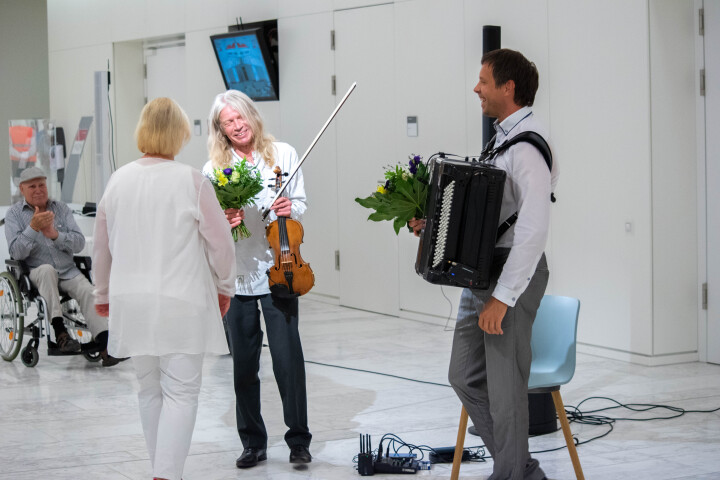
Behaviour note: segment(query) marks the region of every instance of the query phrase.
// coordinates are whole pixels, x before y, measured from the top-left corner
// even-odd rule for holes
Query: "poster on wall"
[[[59,179],[49,174],[56,170],[54,160],[54,150],[57,145],[55,121],[47,119],[19,119],[8,121],[9,145],[9,156],[11,168],[11,180],[10,184],[11,204],[21,198],[19,187],[20,175],[23,170],[32,167],[37,167],[43,170],[48,176],[47,187],[50,195],[54,196],[60,191]]]

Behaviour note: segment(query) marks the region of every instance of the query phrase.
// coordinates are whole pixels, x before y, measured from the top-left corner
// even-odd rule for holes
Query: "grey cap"
[[[19,178],[21,183],[34,179],[39,178],[47,178],[47,176],[43,170],[37,167],[30,167],[22,171]]]

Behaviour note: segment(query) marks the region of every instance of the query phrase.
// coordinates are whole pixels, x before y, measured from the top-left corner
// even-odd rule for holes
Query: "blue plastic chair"
[[[533,325],[531,343],[533,355],[528,388],[530,393],[551,393],[577,479],[585,480],[560,393],[560,386],[569,382],[574,374],[576,363],[576,337],[580,303],[578,299],[560,296],[544,295]],[[468,419],[467,411],[462,407],[456,447],[451,476],[451,480],[457,480],[458,478]]]

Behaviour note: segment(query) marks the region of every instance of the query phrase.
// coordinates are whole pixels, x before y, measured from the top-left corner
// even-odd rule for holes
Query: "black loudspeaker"
[[[67,152],[65,136],[63,127],[56,127],[55,132],[55,145],[62,145],[63,155],[63,160],[62,164],[64,165],[64,159],[67,158]],[[64,167],[57,170],[57,181],[62,185],[64,178]]]
[[[551,392],[543,393],[528,393],[529,421],[529,435],[541,435],[557,431],[557,418],[554,404]]]
[[[501,27],[499,26],[485,25],[487,26],[483,26],[483,54],[501,48]],[[483,146],[492,138],[495,133],[493,127],[494,118],[487,117],[483,116],[482,141]]]

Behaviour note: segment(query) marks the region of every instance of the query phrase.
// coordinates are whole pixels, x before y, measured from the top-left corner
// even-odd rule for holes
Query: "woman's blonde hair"
[[[141,113],[135,132],[135,137],[138,149],[144,154],[156,154],[175,157],[191,138],[191,129],[187,115],[179,105],[170,98],[161,97],[153,100],[146,104]]]
[[[209,158],[214,168],[224,168],[232,165],[232,146],[230,141],[227,137],[220,122],[220,115],[223,109],[228,106],[241,115],[251,128],[253,136],[253,150],[258,152],[263,158],[268,166],[274,166],[275,160],[274,137],[265,131],[263,121],[252,100],[245,94],[236,90],[229,90],[216,96],[209,114],[209,131],[208,144]]]

